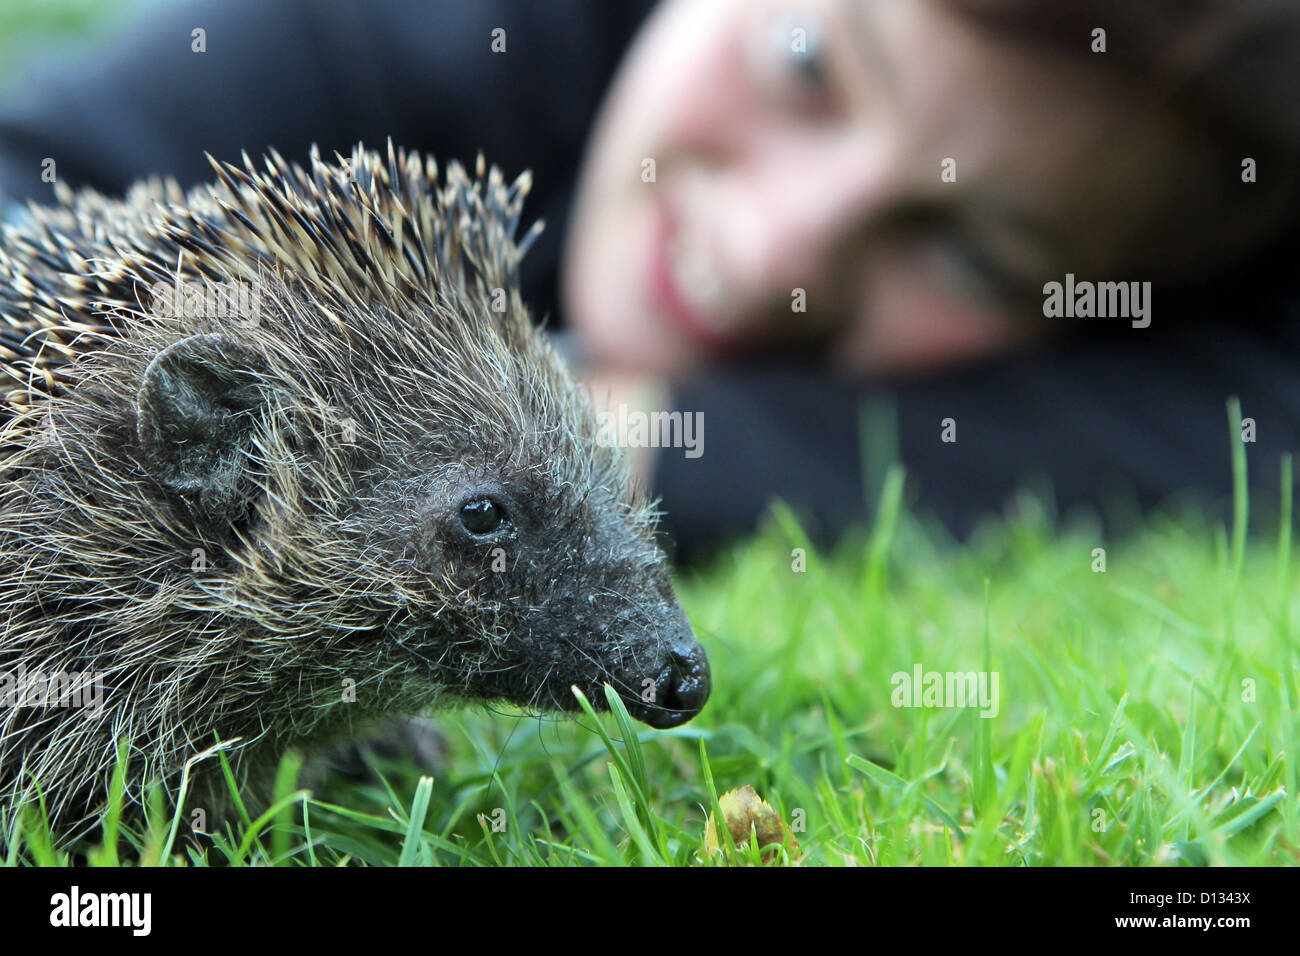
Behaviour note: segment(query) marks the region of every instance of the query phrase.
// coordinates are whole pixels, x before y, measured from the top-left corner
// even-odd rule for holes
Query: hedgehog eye
[[[492,533],[500,528],[505,520],[504,511],[497,503],[488,498],[471,499],[460,507],[460,520],[464,528],[472,535],[481,537]]]

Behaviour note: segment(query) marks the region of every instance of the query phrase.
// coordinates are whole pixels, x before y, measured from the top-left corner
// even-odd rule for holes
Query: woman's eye
[[[820,17],[810,14],[797,16],[789,15],[767,21],[760,30],[755,46],[757,57],[756,67],[761,80],[784,96],[822,97],[829,92],[829,84],[826,39]]]
[[[505,518],[503,510],[492,499],[482,498],[469,501],[460,507],[460,520],[466,531],[475,536],[482,536],[492,533],[501,527]]]
[[[801,24],[788,24],[781,32],[782,51],[788,69],[792,70],[801,81],[818,88],[824,88],[826,81],[826,54],[820,25],[813,19]]]

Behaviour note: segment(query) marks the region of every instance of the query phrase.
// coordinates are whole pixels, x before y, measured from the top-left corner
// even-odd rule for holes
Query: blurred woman
[[[1289,266],[1296,222],[1300,111],[1290,94],[1300,71],[1300,5],[1286,0],[1060,0],[667,0],[657,6],[559,0],[545,2],[238,1],[157,8],[107,49],[34,75],[0,111],[0,188],[14,198],[48,197],[40,161],[52,156],[64,182],[118,192],[138,176],[164,172],[190,184],[208,179],[204,149],[225,160],[272,145],[289,157],[387,139],[446,158],[483,152],[510,173],[530,166],[537,182],[532,210],[550,225],[525,267],[525,296],[565,328],[599,398],[634,409],[693,412],[706,426],[699,456],[671,448],[633,450],[681,543],[691,549],[751,528],[774,496],[793,502],[824,537],[865,516],[884,462],[898,455],[920,507],[964,531],[1027,480],[1046,479],[1060,508],[1103,505],[1117,495],[1147,506],[1186,490],[1214,503],[1230,486],[1225,399],[1236,394],[1255,423],[1254,473],[1275,498],[1278,455],[1300,443],[1300,325]],[[892,429],[863,435],[864,404]]]

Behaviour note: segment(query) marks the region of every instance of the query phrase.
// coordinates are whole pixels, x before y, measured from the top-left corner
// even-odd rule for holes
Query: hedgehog
[[[345,740],[376,719],[423,714],[447,704],[507,702],[532,713],[575,710],[575,687],[600,707],[608,683],[636,719],[661,729],[697,715],[710,693],[709,663],[677,599],[655,530],[659,512],[633,485],[623,453],[600,434],[592,401],[523,304],[518,265],[542,224],[516,239],[529,173],[508,184],[499,169],[447,163],[388,144],[387,154],[360,147],[328,161],[313,147],[306,168],[269,150],[260,162],[212,163],[215,182],[189,191],[157,177],[134,185],[123,200],[58,186],[54,205],[33,205],[0,232],[0,420],[0,805],[10,818],[38,801],[60,839],[87,832],[105,803],[119,750],[129,755],[125,794],[131,807],[156,780],[174,800],[180,782],[226,752],[245,786],[263,777],[285,748]]]

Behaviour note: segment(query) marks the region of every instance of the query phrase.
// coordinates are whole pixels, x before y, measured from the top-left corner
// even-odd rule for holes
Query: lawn
[[[715,691],[702,717],[671,732],[653,732],[617,714],[565,719],[465,710],[441,716],[450,758],[431,782],[402,764],[381,763],[376,781],[329,780],[314,797],[295,789],[296,755],[285,760],[273,810],[253,821],[234,812],[217,838],[190,836],[189,819],[158,811],[146,833],[120,828],[110,813],[107,840],[91,853],[91,862],[491,865],[789,863],[808,865],[1066,865],[1289,864],[1297,859],[1296,753],[1296,669],[1289,499],[1271,535],[1246,536],[1247,495],[1238,493],[1233,527],[1213,527],[1191,513],[1164,513],[1122,540],[1107,542],[1086,522],[1058,528],[1046,507],[1023,506],[1014,520],[988,524],[967,541],[953,541],[901,508],[902,472],[887,479],[874,527],[823,553],[809,544],[792,514],[778,506],[763,532],[679,581],[683,601],[712,658]],[[780,820],[780,847],[736,846],[729,828],[709,828],[720,795],[749,785]],[[949,708],[919,692],[908,707],[902,693],[918,666],[923,673],[997,672],[997,704]],[[63,862],[32,818],[3,839],[8,861]],[[1239,480],[1246,469],[1244,445],[1234,443]],[[749,826],[728,814],[737,836]]]
[[[113,28],[131,20],[144,6],[146,0],[121,0],[108,4],[100,0],[5,0],[0,6],[0,91],[17,81],[29,69],[43,60],[53,60],[60,56],[81,57],[91,55],[91,45],[96,37],[109,35]]]

